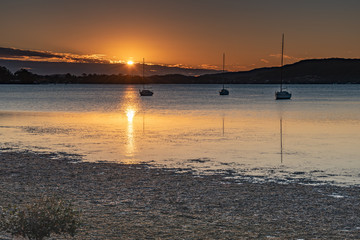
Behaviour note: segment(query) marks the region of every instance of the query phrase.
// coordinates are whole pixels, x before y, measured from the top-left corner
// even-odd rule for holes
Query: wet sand
[[[82,226],[74,239],[360,239],[360,191],[359,187],[312,186],[299,184],[253,183],[228,179],[226,175],[196,176],[190,173],[176,173],[176,169],[153,168],[146,164],[128,165],[109,163],[98,163],[74,162],[71,158],[53,159],[53,154],[40,154],[29,152],[0,152],[0,207],[9,203],[21,204],[46,195],[56,195],[73,202],[74,206],[82,212]],[[0,239],[12,239],[4,233],[0,233]]]

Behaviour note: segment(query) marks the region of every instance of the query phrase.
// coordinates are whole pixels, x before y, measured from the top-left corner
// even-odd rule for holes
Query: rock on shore
[[[70,159],[52,159],[52,155],[27,152],[0,152],[0,207],[12,203],[21,204],[46,195],[56,195],[73,202],[74,206],[81,210],[83,225],[74,239],[270,239],[360,239],[360,191],[358,187],[312,186],[297,184],[283,184],[269,183],[257,184],[226,179],[223,175],[195,176],[190,173],[177,173],[173,170],[150,167],[144,164],[132,165],[109,163],[99,163],[75,162]],[[0,239],[12,239],[4,233],[0,233]]]

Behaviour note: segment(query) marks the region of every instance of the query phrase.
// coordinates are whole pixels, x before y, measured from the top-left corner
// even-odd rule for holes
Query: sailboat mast
[[[223,53],[223,68],[222,72],[223,82],[223,90],[224,88],[224,79],[225,65],[225,53]]]
[[[224,74],[225,68],[225,53],[223,53],[223,70],[222,70]]]
[[[143,70],[142,68],[143,72],[142,76],[143,86],[143,90],[145,87],[145,81],[144,76],[145,62],[143,57]]]
[[[280,86],[280,92],[282,92],[283,78],[283,62],[284,46],[284,34],[282,34],[282,45],[281,60],[281,71],[280,75],[281,73],[280,78],[281,81]]]

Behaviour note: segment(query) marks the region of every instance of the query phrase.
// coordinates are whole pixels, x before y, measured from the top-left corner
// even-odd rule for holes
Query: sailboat
[[[228,90],[224,88],[224,74],[225,68],[224,70],[225,62],[225,52],[223,55],[223,68],[222,73],[223,77],[222,75],[223,81],[223,87],[219,92],[220,95],[229,95],[229,91]]]
[[[153,92],[151,90],[147,89],[145,89],[145,82],[144,84],[145,80],[144,76],[145,62],[143,57],[143,74],[142,78],[143,82],[143,89],[141,90],[139,90],[140,96],[152,96],[153,94]]]
[[[283,84],[283,62],[284,44],[284,33],[282,36],[282,45],[281,62],[281,67],[280,84],[280,91],[276,91],[275,94],[275,99],[278,100],[290,99],[292,95],[292,94],[285,90],[284,91]]]

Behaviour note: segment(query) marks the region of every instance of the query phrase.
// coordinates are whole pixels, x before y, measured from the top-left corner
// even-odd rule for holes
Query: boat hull
[[[152,96],[153,94],[153,92],[149,90],[144,90],[146,89],[142,90],[139,90],[140,96]]]
[[[282,100],[291,99],[292,94],[286,91],[278,91],[280,92],[275,92],[275,99],[278,100]]]
[[[229,91],[226,89],[221,89],[223,90],[219,91],[219,94],[222,95],[229,95]]]

